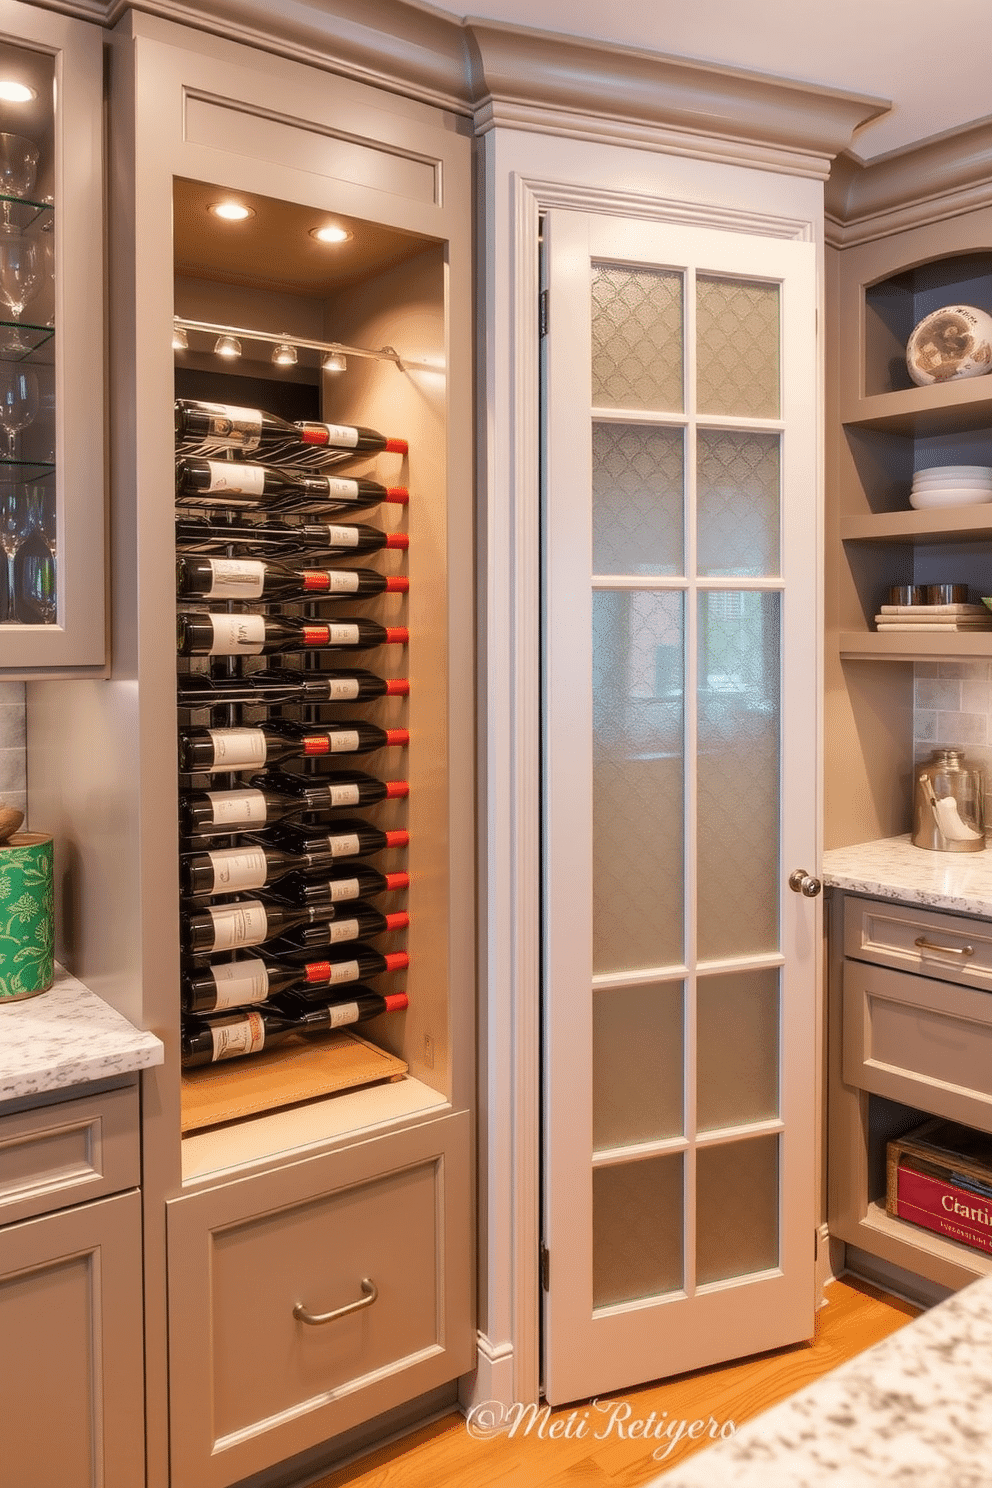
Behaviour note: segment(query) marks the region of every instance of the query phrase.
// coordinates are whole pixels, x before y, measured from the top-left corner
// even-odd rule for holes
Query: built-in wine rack
[[[289,1047],[304,1059],[308,1048],[325,1073],[346,1038],[315,1037],[379,1015],[400,1016],[405,1005],[408,752],[405,536],[376,520],[380,502],[396,511],[407,499],[405,442],[333,425],[287,426],[270,415],[244,417],[246,410],[179,403],[177,407],[176,507],[181,926],[184,1065],[216,1065],[253,1079]],[[340,463],[375,452],[375,469],[356,480],[336,472]],[[278,1081],[267,1080],[272,1105],[279,1105]],[[332,1071],[327,1089],[350,1083]]]

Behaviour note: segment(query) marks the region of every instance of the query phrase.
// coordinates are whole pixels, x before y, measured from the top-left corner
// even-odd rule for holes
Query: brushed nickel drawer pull
[[[933,951],[945,954],[954,955],[966,958],[974,955],[974,949],[970,944],[962,947],[953,947],[937,944],[930,941],[924,936],[920,936],[914,942],[915,946],[926,951]]]
[[[372,1305],[378,1297],[378,1290],[374,1281],[366,1276],[361,1282],[362,1298],[328,1313],[316,1315],[308,1311],[304,1304],[299,1303],[294,1306],[293,1317],[308,1325],[322,1325]]]

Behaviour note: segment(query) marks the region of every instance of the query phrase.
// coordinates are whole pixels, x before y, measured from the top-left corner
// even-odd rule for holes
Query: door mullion
[[[684,956],[688,972],[685,985],[684,1078],[684,1132],[685,1138],[683,1287],[690,1297],[695,1289],[696,1225],[696,1067],[697,1023],[696,994],[697,928],[697,789],[698,603],[696,590],[697,542],[696,322],[695,270],[691,265],[686,268],[684,295],[684,390],[686,419],[685,478],[685,571],[686,579],[684,629],[685,661],[684,728],[684,770],[685,792],[684,825],[685,922]]]

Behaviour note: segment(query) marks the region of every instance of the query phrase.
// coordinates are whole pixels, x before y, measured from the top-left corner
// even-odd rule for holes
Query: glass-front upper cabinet
[[[102,37],[98,28],[9,0],[0,0],[0,676],[7,678],[80,670],[101,672],[105,664],[104,296],[102,126]]]

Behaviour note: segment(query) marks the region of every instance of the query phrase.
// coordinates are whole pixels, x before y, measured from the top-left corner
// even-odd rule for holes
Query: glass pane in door
[[[683,274],[672,271],[601,263],[592,265],[592,406],[678,413],[683,407]]]
[[[696,1281],[699,1286],[774,1268],[779,1259],[779,1135],[767,1134],[740,1141],[700,1148],[696,1157]]]
[[[701,960],[774,952],[778,947],[780,776],[780,597],[778,592],[730,590],[701,593],[698,598],[697,794],[697,919],[698,953]]]
[[[593,1172],[593,1307],[604,1307],[673,1291],[683,1286],[683,1158],[681,1153],[668,1153],[639,1160],[596,1168]]]
[[[593,572],[600,575],[674,575],[683,573],[684,489],[683,430],[663,426],[599,421],[593,423],[592,440],[593,487],[592,504],[593,530]]]
[[[697,573],[706,577],[773,577],[780,573],[780,436],[776,433],[700,429],[697,436]]]
[[[780,411],[780,286],[751,280],[698,275],[696,282],[696,314],[697,406],[699,413],[777,419]]]
[[[684,1131],[683,1082],[684,983],[653,982],[615,988],[595,988],[593,995],[593,1148],[597,1151],[679,1135]]]
[[[620,589],[596,591],[593,596],[593,972],[612,973],[681,963],[683,956],[684,807],[683,684],[683,597],[680,592]]]
[[[735,1126],[779,1116],[780,1010],[779,1006],[779,968],[762,968],[700,977],[697,983],[697,1128],[703,1131]]]

